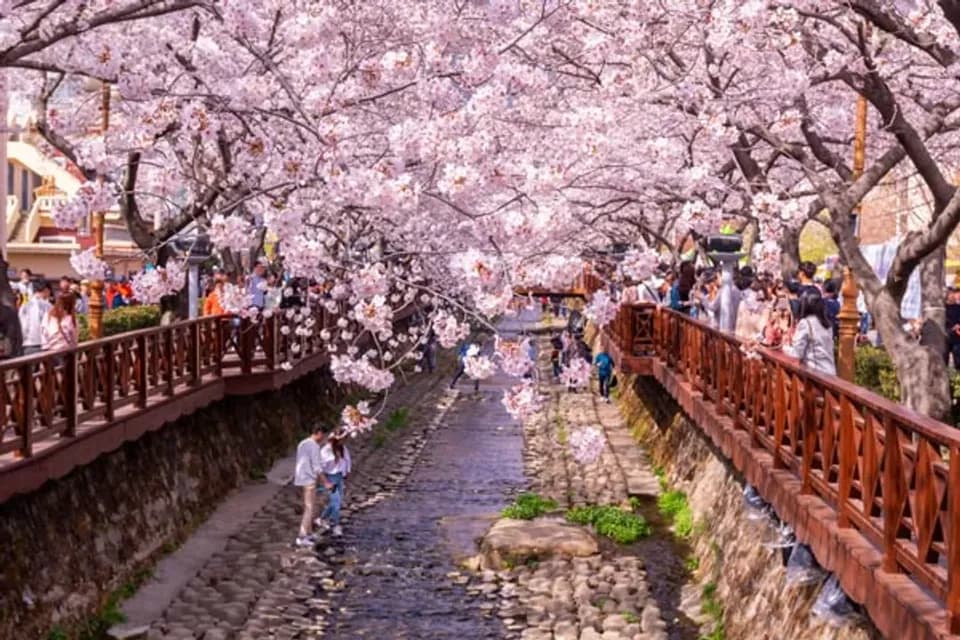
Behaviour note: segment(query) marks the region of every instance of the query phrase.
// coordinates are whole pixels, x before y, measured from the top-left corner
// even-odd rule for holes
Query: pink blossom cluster
[[[471,378],[479,380],[486,379],[494,375],[496,371],[496,366],[492,359],[487,356],[477,354],[464,358],[464,365],[465,373]]]
[[[572,432],[569,437],[569,446],[572,457],[579,463],[585,465],[591,464],[597,461],[602,454],[606,446],[606,439],[604,433],[599,429],[595,427],[583,427]]]
[[[92,280],[103,280],[106,276],[109,267],[105,262],[95,256],[95,249],[91,248],[83,251],[72,254],[69,261],[73,269],[84,278]]]
[[[252,245],[252,238],[250,225],[244,218],[237,216],[225,216],[220,213],[212,217],[207,228],[207,232],[214,245],[221,249],[242,250]]]
[[[584,310],[584,314],[588,319],[599,327],[603,327],[613,321],[619,311],[620,305],[618,301],[612,299],[607,291],[602,290],[596,292]]]
[[[390,280],[388,277],[385,266],[378,262],[361,268],[354,276],[351,283],[353,292],[362,299],[371,298],[375,296],[384,296],[390,291]]]
[[[116,205],[117,199],[114,184],[107,182],[87,182],[82,184],[73,197],[68,200],[55,205],[52,212],[53,221],[58,228],[67,229],[75,229],[83,221],[88,219],[95,212],[108,210]]]
[[[659,263],[660,259],[659,254],[644,247],[643,249],[631,249],[626,252],[620,265],[620,269],[625,277],[636,282],[641,282],[647,280],[653,274]]]
[[[379,335],[388,336],[392,333],[393,311],[383,295],[375,295],[367,301],[359,302],[354,308],[352,314],[353,319],[366,329]]]
[[[374,392],[380,392],[385,390],[393,384],[395,377],[390,371],[376,367],[366,358],[355,359],[348,355],[332,355],[330,365],[330,369],[336,381],[342,384],[354,384]]]
[[[469,335],[469,324],[463,322],[459,322],[453,315],[441,310],[434,316],[433,325],[435,331],[437,335],[438,344],[443,348],[451,348],[455,346]]]
[[[585,388],[589,383],[591,372],[591,364],[582,358],[575,357],[566,365],[561,370],[559,378],[562,384],[572,388]]]
[[[349,436],[354,437],[360,434],[371,431],[377,420],[369,416],[371,412],[368,401],[361,401],[354,405],[348,405],[341,411],[341,428]]]
[[[508,375],[515,377],[519,377],[529,373],[534,364],[529,355],[530,339],[517,340],[519,341],[501,340],[498,342],[496,351],[497,361],[501,369]]]
[[[165,267],[157,267],[151,270],[145,270],[137,274],[132,278],[131,285],[136,299],[145,304],[157,304],[162,297],[175,294],[185,285],[186,269],[184,262],[170,260]]]
[[[234,314],[245,315],[250,315],[252,304],[252,295],[243,287],[228,283],[223,286],[219,293],[219,300],[225,312]]]
[[[524,420],[532,416],[542,409],[542,404],[540,395],[535,385],[531,382],[525,382],[513,387],[504,393],[503,404],[506,409],[514,419],[520,420]]]

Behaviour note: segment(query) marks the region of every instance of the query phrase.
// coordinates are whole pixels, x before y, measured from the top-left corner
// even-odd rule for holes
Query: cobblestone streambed
[[[150,640],[243,640],[349,638],[403,639],[644,640],[689,640],[698,638],[696,597],[683,596],[682,549],[676,548],[666,527],[655,524],[656,536],[627,547],[603,542],[598,554],[574,558],[548,556],[497,571],[469,571],[459,564],[477,552],[476,542],[518,491],[530,489],[557,501],[562,508],[590,504],[626,505],[630,496],[643,496],[652,505],[660,487],[615,407],[597,402],[589,393],[569,394],[544,380],[545,410],[521,427],[502,409],[502,390],[515,382],[505,377],[484,381],[479,394],[472,393],[472,382],[465,380],[456,391],[446,389],[447,378],[421,376],[390,399],[393,406],[411,407],[408,423],[377,443],[369,439],[355,444],[355,475],[348,480],[342,538],[323,536],[316,550],[291,547],[299,519],[299,493],[292,487],[283,488],[222,551],[212,556],[149,630]],[[585,468],[569,458],[565,440],[579,426],[602,426],[609,444],[599,460]]]

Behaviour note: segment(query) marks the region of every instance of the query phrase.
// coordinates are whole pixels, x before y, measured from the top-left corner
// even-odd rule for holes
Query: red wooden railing
[[[257,323],[229,316],[207,317],[84,343],[73,349],[29,356],[0,362],[0,466],[22,463],[33,456],[37,449],[78,435],[78,429],[108,426],[120,414],[127,418],[150,410],[151,404],[159,398],[169,398],[230,377],[282,369],[326,350],[319,334],[325,328],[333,326],[335,317],[321,309],[307,319],[282,311]],[[296,328],[310,326],[309,336]]]
[[[647,322],[653,327],[652,343],[655,357],[714,405],[715,411],[730,418],[737,429],[749,434],[749,445],[769,452],[775,469],[790,471],[800,482],[802,494],[816,495],[835,510],[839,527],[857,531],[883,553],[882,572],[906,574],[944,606],[951,633],[960,631],[960,430],[910,411],[875,394],[833,376],[820,374],[777,352],[761,350],[759,356],[746,354],[739,339],[675,311],[628,306],[609,329],[622,346],[639,344],[635,332]]]

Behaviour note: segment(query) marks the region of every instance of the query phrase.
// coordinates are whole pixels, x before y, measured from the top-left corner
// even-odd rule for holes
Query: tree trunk
[[[781,244],[781,273],[784,280],[791,280],[796,278],[800,263],[800,229],[784,229],[780,240]]]
[[[174,312],[177,319],[187,319],[189,316],[189,293],[186,283],[181,283],[182,285],[175,295],[167,296],[165,300],[161,300],[161,313],[165,312],[168,308]],[[176,257],[176,251],[169,242],[161,246],[157,252],[157,266],[165,267],[168,261]]]
[[[903,328],[899,303],[884,290],[872,303],[871,308],[875,323],[884,345],[894,364],[901,387],[903,404],[917,412],[947,422],[951,414],[951,397],[946,364],[943,358],[943,352],[913,340]]]
[[[7,274],[9,264],[4,257],[0,254],[0,304],[16,309],[17,300]]]

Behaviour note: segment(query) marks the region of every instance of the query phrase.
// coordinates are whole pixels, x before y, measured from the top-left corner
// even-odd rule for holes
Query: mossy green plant
[[[701,610],[712,619],[712,627],[711,632],[701,635],[699,640],[725,640],[724,610],[717,597],[717,583],[712,581],[703,585],[701,593]]]
[[[620,544],[630,544],[642,538],[650,535],[651,531],[649,524],[643,517],[615,506],[602,506],[593,505],[589,506],[576,507],[567,511],[566,516],[567,521],[576,524],[593,526],[599,534],[609,538]]]
[[[688,538],[692,535],[694,528],[693,514],[685,493],[678,490],[671,490],[663,493],[658,499],[658,506],[660,513],[672,521],[676,535],[682,538]]]
[[[530,520],[557,509],[558,505],[555,500],[544,498],[536,493],[525,493],[518,496],[514,503],[505,508],[501,513],[503,518]]]
[[[390,414],[384,423],[384,428],[390,432],[395,432],[405,427],[409,423],[410,415],[410,410],[406,407],[399,407],[390,413]]]

